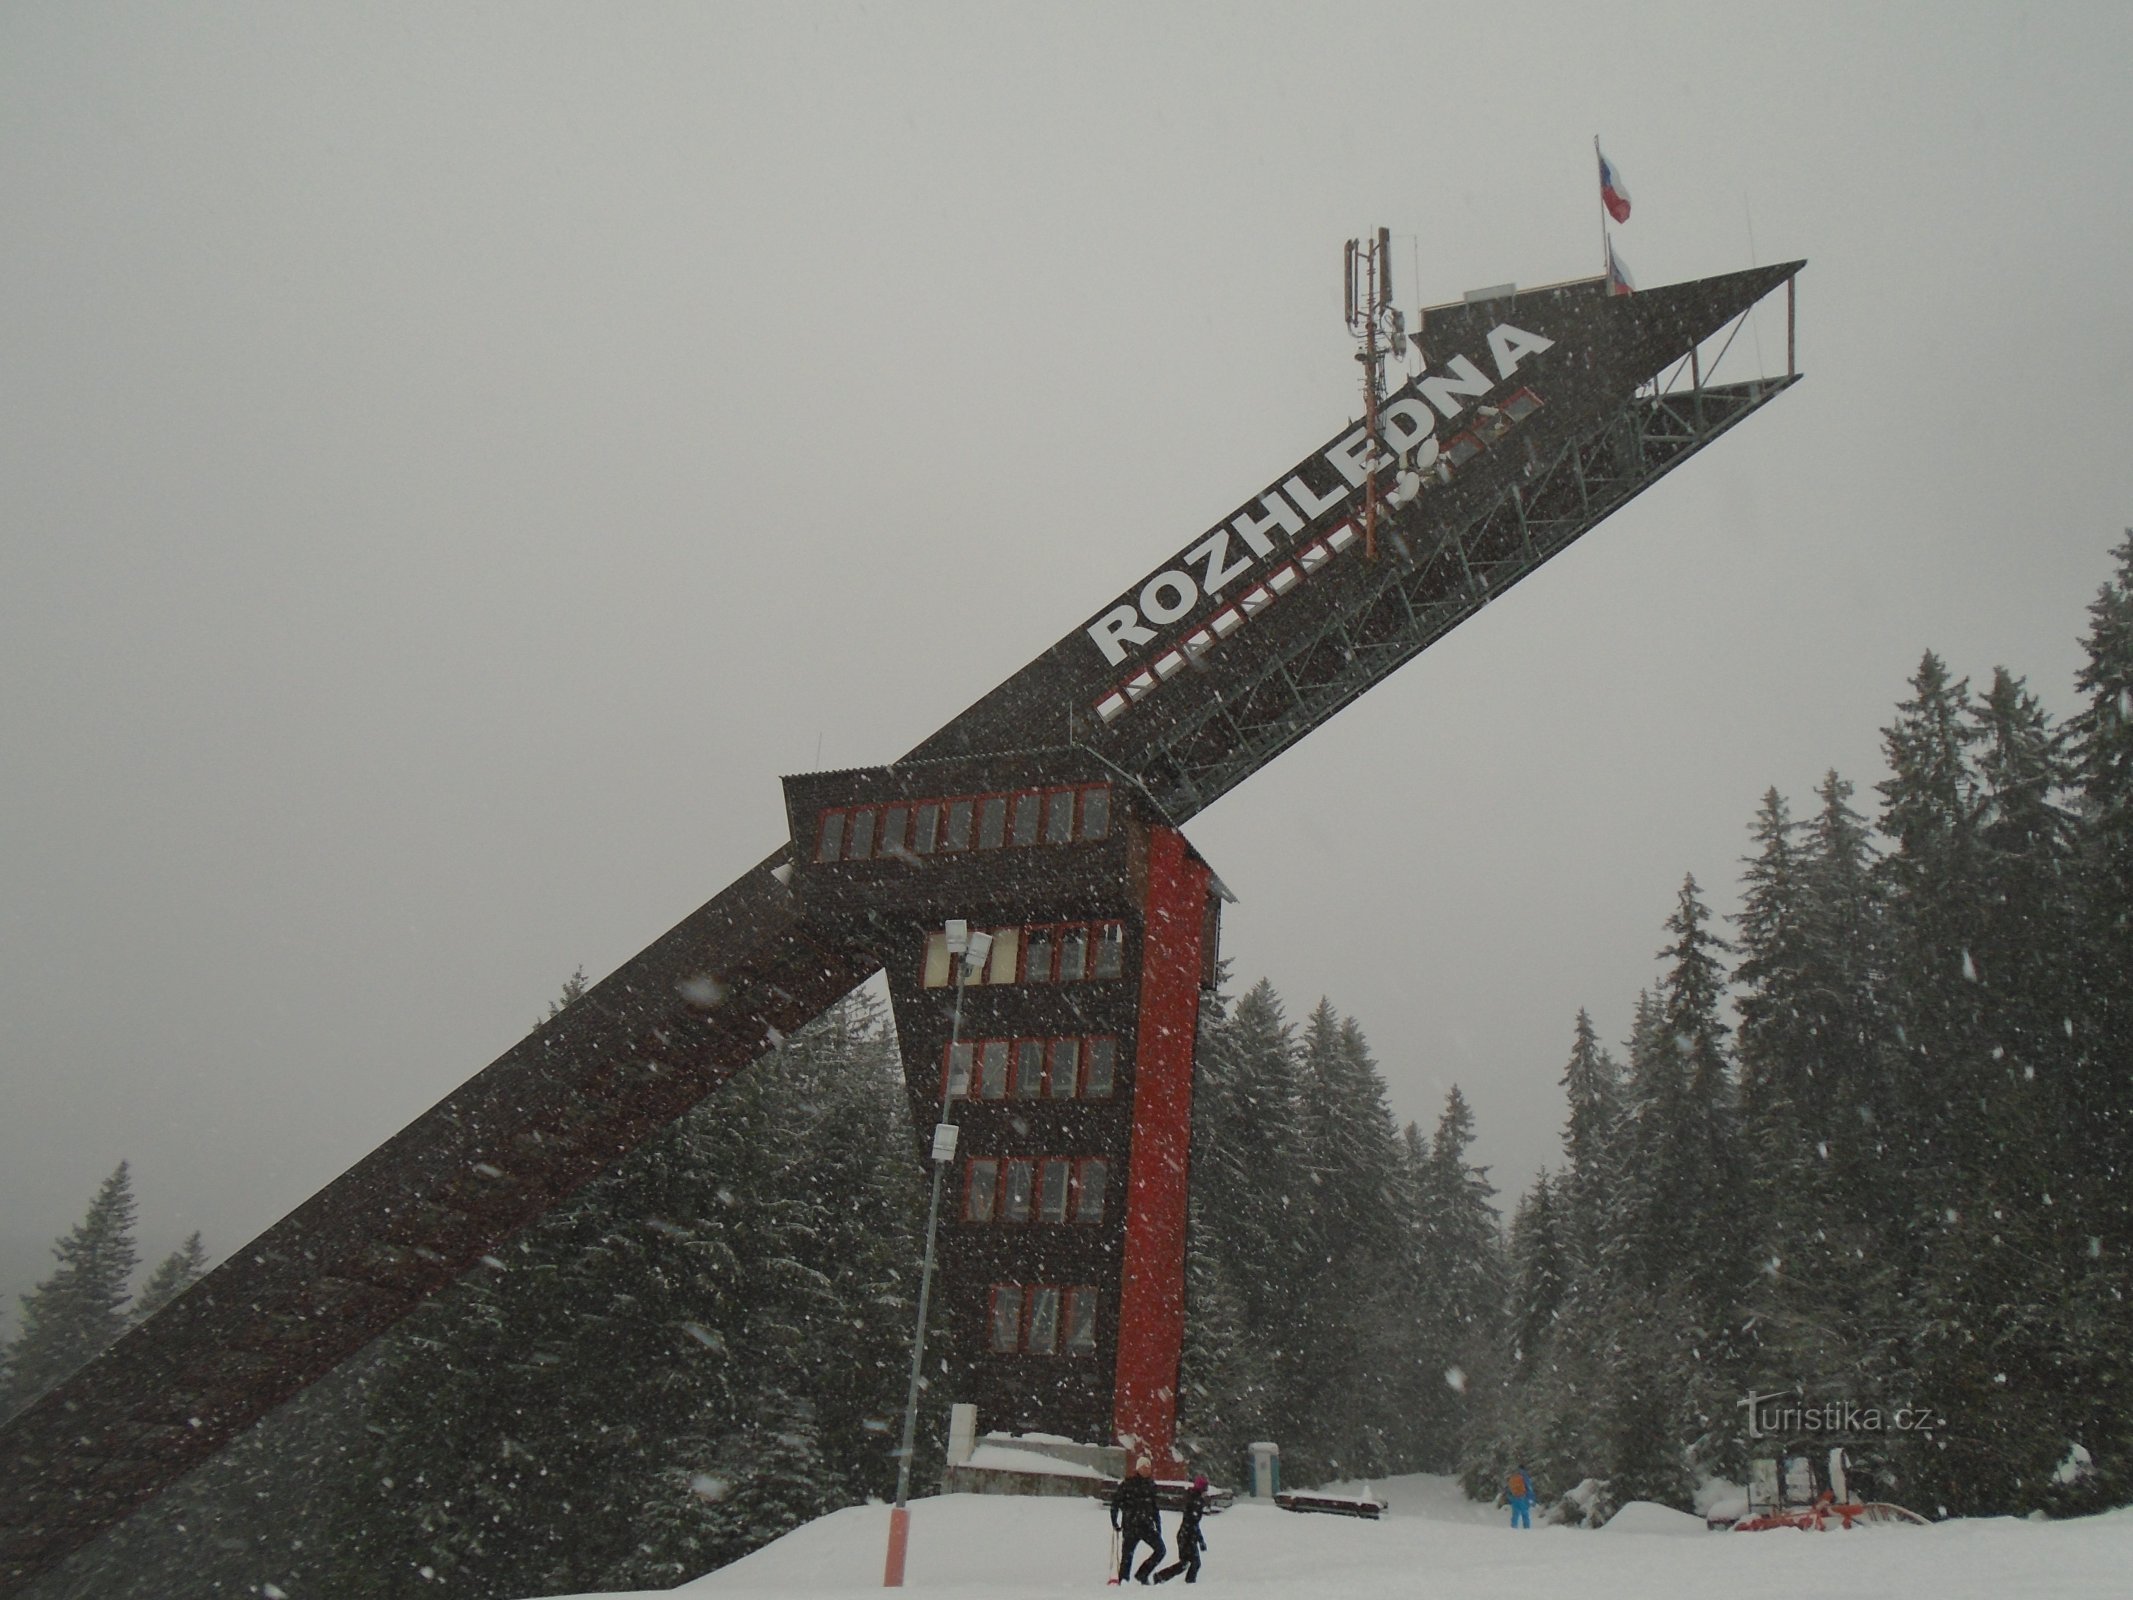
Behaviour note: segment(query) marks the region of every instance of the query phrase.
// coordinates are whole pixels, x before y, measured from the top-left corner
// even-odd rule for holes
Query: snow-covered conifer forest
[[[1487,1498],[1515,1459],[1581,1520],[1636,1499],[1687,1507],[1699,1482],[1746,1471],[1745,1395],[1781,1391],[1926,1419],[1853,1452],[1870,1493],[1934,1515],[2086,1511],[2133,1501],[2129,1170],[2133,1157],[2133,533],[2089,612],[2076,706],[2062,720],[2007,669],[1975,685],[1929,653],[1884,730],[1885,776],[1829,776],[1800,802],[1772,791],[1747,825],[1742,914],[1724,927],[1685,880],[1627,1041],[1602,1042],[1584,1012],[1564,1019],[1562,1158],[1507,1206],[1471,1157],[1475,1118],[1456,1088],[1432,1128],[1397,1128],[1364,1030],[1325,999],[1301,1014],[1263,981],[1208,1008],[1199,1052],[1183,1416],[1190,1448],[1218,1479],[1235,1480],[1248,1440],[1277,1439],[1291,1483],[1449,1472]],[[37,1588],[37,1595],[402,1594],[419,1580],[492,1597],[666,1586],[736,1559],[808,1519],[888,1491],[925,1191],[886,1013],[863,992],[802,1033],[356,1360]],[[123,1166],[103,1187],[6,1354],[7,1400],[20,1405],[126,1326],[134,1202]],[[204,1264],[197,1241],[160,1268],[138,1304],[178,1291]],[[947,1395],[929,1395],[918,1480],[937,1472]]]

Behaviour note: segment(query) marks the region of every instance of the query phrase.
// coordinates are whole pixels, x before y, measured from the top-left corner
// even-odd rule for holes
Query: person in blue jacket
[[[1521,1464],[1514,1468],[1507,1478],[1506,1493],[1511,1511],[1511,1528],[1531,1530],[1531,1512],[1534,1500],[1533,1481],[1526,1468]]]

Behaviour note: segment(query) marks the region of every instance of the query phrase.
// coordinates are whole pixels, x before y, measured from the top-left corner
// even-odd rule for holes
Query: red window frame
[[[980,1083],[979,1070],[981,1059],[979,1048],[985,1041],[980,1039],[952,1040],[943,1047],[941,1090],[941,1098],[944,1105],[951,1099],[973,1101],[983,1097],[977,1092]],[[963,1093],[951,1095],[955,1053],[959,1050],[970,1051],[970,1066]]]
[[[1109,1158],[1101,1156],[1077,1158],[1074,1163],[1069,1205],[1069,1220],[1076,1225],[1102,1226],[1108,1201]],[[1098,1170],[1101,1176],[1095,1187],[1095,1215],[1089,1215],[1087,1199],[1091,1168]]]
[[[1018,954],[1018,983],[1053,983],[1057,967],[1057,925],[1047,924],[1024,925],[1021,939],[1022,947]],[[1045,959],[1044,975],[1031,976],[1030,958],[1041,934]]]
[[[1081,1054],[1080,1083],[1080,1098],[1095,1100],[1110,1099],[1116,1094],[1119,1042],[1114,1035],[1084,1036]],[[1089,1076],[1097,1046],[1107,1046],[1110,1058],[1108,1079],[1105,1087],[1100,1091],[1092,1086]]]
[[[976,851],[989,851],[1008,848],[1012,806],[1012,794],[992,793],[974,797],[974,818],[971,848]],[[986,810],[996,802],[1000,805],[1000,836],[997,842],[990,844],[984,843],[986,828]]]
[[[1015,793],[1010,810],[1009,841],[1011,848],[1030,848],[1042,845],[1044,838],[1044,798],[1042,790],[1023,790]],[[1022,818],[1026,810],[1032,819],[1028,838],[1022,838]]]
[[[1097,1347],[1097,1328],[1098,1292],[1094,1285],[1073,1285],[1066,1289],[1063,1298],[1061,1352],[1067,1356],[1093,1353]],[[1083,1321],[1083,1310],[1086,1310],[1086,1339],[1077,1342],[1076,1334]]]
[[[1075,839],[1082,842],[1095,842],[1109,837],[1111,788],[1110,784],[1095,784],[1082,789],[1076,813]],[[1098,809],[1103,823],[1101,830],[1091,831],[1088,824],[1092,800],[1100,798]]]
[[[1000,1197],[999,1176],[1000,1161],[994,1157],[973,1157],[966,1161],[962,1215],[965,1222],[977,1224],[990,1224],[996,1216]],[[984,1215],[977,1215],[977,1201],[979,1197],[978,1170],[981,1166],[988,1170],[983,1194],[985,1203]]]
[[[1078,1036],[1061,1036],[1046,1040],[1044,1098],[1054,1100],[1079,1099],[1082,1050],[1082,1039]],[[1071,1058],[1063,1064],[1060,1059],[1063,1050],[1071,1050]],[[1065,1068],[1062,1088],[1062,1064]]]
[[[878,859],[883,858],[898,859],[907,853],[905,842],[910,824],[911,808],[903,803],[879,807],[874,844],[874,856]],[[893,818],[895,825],[892,832],[891,823]]]
[[[1076,836],[1077,806],[1077,790],[1070,787],[1045,790],[1045,812],[1041,838],[1043,843],[1051,846],[1071,844]],[[1062,816],[1064,820],[1062,827],[1057,819]]]
[[[1091,981],[1111,981],[1123,976],[1124,966],[1125,925],[1120,921],[1108,921],[1092,925],[1093,931],[1089,971]],[[1104,955],[1107,950],[1115,954],[1115,964],[1112,971],[1104,971]]]
[[[1011,1097],[1011,1077],[1014,1053],[1012,1040],[987,1038],[981,1042],[976,1058],[975,1072],[976,1094],[971,1097],[981,1101],[1002,1101]],[[998,1093],[993,1092],[992,1063],[999,1062]]]
[[[1055,1284],[1025,1285],[1024,1306],[1023,1351],[1028,1354],[1056,1356],[1060,1351],[1065,1295],[1064,1288]],[[1048,1337],[1040,1344],[1039,1302],[1046,1296],[1050,1296]]]
[[[1011,1056],[1009,1098],[1034,1100],[1043,1098],[1049,1053],[1047,1040],[1037,1037],[1025,1037],[1014,1040]],[[1031,1046],[1037,1050],[1037,1069],[1033,1088],[1025,1089],[1026,1078],[1024,1070],[1025,1058]]]
[[[1076,1195],[1076,1164],[1072,1157],[1047,1157],[1038,1159],[1035,1192],[1033,1199],[1033,1217],[1036,1222],[1046,1225],[1063,1225],[1073,1220]],[[1055,1181],[1058,1187],[1058,1215],[1052,1215],[1052,1191]]]
[[[991,1287],[987,1315],[987,1341],[992,1353],[1004,1354],[1018,1353],[1021,1348],[1028,1307],[1028,1297],[1025,1286],[1017,1284],[996,1284]],[[1003,1298],[1013,1296],[1013,1324],[1010,1338],[1004,1345],[1001,1340],[1001,1312]]]
[[[1059,936],[1058,983],[1079,983],[1091,981],[1093,957],[1092,942],[1092,924],[1077,923],[1063,925]]]
[[[820,813],[815,858],[816,865],[841,860],[846,824],[844,812],[840,809],[826,808]]]
[[[1036,1184],[1038,1163],[1035,1157],[1001,1157],[1001,1186],[995,1214],[1001,1223],[1017,1226],[1028,1225],[1035,1218],[1037,1199]],[[1011,1213],[1014,1191],[1014,1181],[1018,1172],[1026,1174],[1028,1185],[1023,1202],[1023,1213],[1018,1216]]]

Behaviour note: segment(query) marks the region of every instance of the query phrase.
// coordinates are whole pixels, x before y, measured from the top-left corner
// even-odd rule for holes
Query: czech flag
[[[1635,285],[1628,270],[1613,250],[1612,242],[1609,238],[1606,242],[1606,285],[1609,296],[1629,295],[1635,293]]]
[[[1596,144],[1598,159],[1602,202],[1607,211],[1617,223],[1627,222],[1631,213],[1631,200],[1625,184]]]

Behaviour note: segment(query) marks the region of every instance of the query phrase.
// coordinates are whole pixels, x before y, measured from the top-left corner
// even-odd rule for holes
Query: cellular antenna
[[[1391,305],[1393,295],[1389,229],[1381,227],[1370,240],[1349,239],[1344,252],[1344,307],[1347,326],[1360,343],[1356,358],[1364,370],[1364,416],[1369,445],[1363,524],[1365,559],[1375,559],[1377,526],[1383,499],[1378,473],[1392,461],[1383,447],[1379,412],[1385,396],[1384,366],[1387,352],[1403,358],[1407,347],[1403,315]]]

